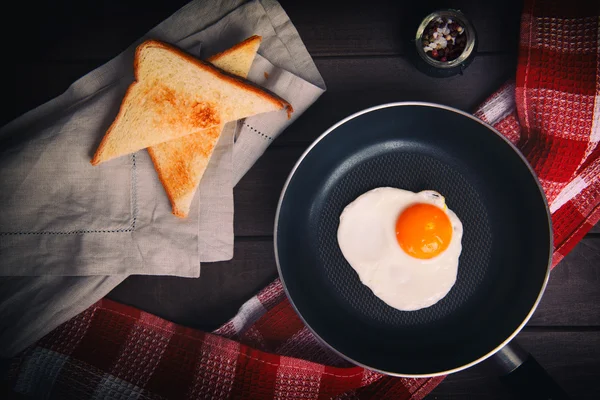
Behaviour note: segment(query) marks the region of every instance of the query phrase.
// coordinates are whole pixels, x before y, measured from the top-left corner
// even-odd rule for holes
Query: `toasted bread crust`
[[[190,211],[190,205],[214,151],[218,140],[221,135],[223,126],[216,128],[209,128],[200,132],[159,145],[149,147],[148,151],[159,177],[172,206],[172,213],[179,218],[186,218]],[[237,44],[225,51],[215,55],[209,59],[211,63],[229,73],[238,76],[246,77],[250,66],[245,63],[242,69],[236,70],[233,65],[221,66],[220,61],[232,56],[237,57],[238,61],[248,60],[250,53],[253,60],[262,39],[260,36],[255,35]],[[183,156],[193,163],[195,159],[202,158],[208,160],[204,167],[185,166],[178,170],[177,166],[182,160]],[[182,143],[192,153],[185,156],[179,153]],[[216,135],[210,135],[208,131],[214,131]],[[173,173],[177,173],[178,177],[174,178]],[[199,145],[201,141],[205,146]],[[201,134],[203,138],[199,139]]]
[[[138,71],[139,53],[147,47],[157,47],[171,52],[181,57],[200,68],[207,70],[213,71],[223,79],[234,85],[238,86],[239,88],[249,90],[282,109],[288,109],[288,114],[294,111],[290,103],[278,96],[264,89],[249,81],[226,72],[208,63],[202,61],[179,49],[163,42],[154,39],[150,39],[139,45],[136,50],[136,54],[134,62],[134,75],[137,82],[138,76]]]
[[[248,81],[226,72],[210,64],[201,61],[179,49],[158,40],[151,39],[146,41],[139,45],[136,49],[134,60],[134,81],[128,88],[123,98],[117,115],[103,137],[90,163],[95,166],[102,162],[100,158],[112,131],[122,118],[125,111],[125,107],[135,85],[139,83],[139,71],[140,53],[147,47],[156,47],[164,49],[173,53],[202,69],[209,70],[217,75],[222,79],[242,89],[249,90],[273,104],[281,109],[286,108],[288,112],[288,117],[293,110],[292,106],[286,101],[278,96],[263,89]],[[250,41],[262,39],[256,35],[249,38],[232,48],[219,54],[224,54]],[[210,58],[218,56],[216,55]]]
[[[93,166],[97,165],[101,162],[99,158],[105,146],[109,136],[111,132],[120,120],[125,111],[125,107],[124,107],[127,103],[128,96],[130,96],[134,87],[138,82],[134,81],[127,89],[122,101],[118,112],[116,117],[107,130],[102,139],[91,161],[90,161]]]
[[[164,188],[169,188],[168,183],[166,177],[162,168],[156,168],[159,164],[158,160],[154,153],[154,149],[150,146],[147,150],[154,165],[158,176],[160,181]],[[181,218],[187,217],[181,210],[177,209],[175,205],[177,204],[176,199],[173,192],[169,190],[165,190],[166,193],[172,206],[172,213],[177,216]]]
[[[216,59],[237,51],[238,49],[246,47],[249,43],[257,41],[260,42],[262,39],[262,37],[258,35],[254,35],[250,37],[228,49],[222,52],[215,54],[207,59],[208,62],[212,62]]]
[[[181,203],[182,199],[188,195],[193,197],[198,187],[199,181],[194,183],[193,177],[187,174],[196,170],[194,166],[189,170],[187,166],[183,166],[183,170],[179,170],[174,180],[173,174],[172,161],[177,158],[177,149],[174,154],[172,148],[167,150],[171,152],[170,156],[165,159],[165,147],[169,142],[163,144],[162,150],[158,147],[151,147],[147,148],[149,154],[157,172],[159,178],[171,203],[173,215],[183,218],[187,217],[189,209]],[[191,149],[192,154],[186,154],[186,158],[191,159],[202,155],[202,158],[207,159],[207,163],[200,175],[201,178],[216,147],[219,138],[223,129],[223,125],[193,133],[188,136],[177,139],[179,143],[186,142],[186,148]],[[203,145],[199,146],[198,141],[193,138],[201,132],[205,134],[203,138]],[[181,178],[181,172],[187,178],[182,182],[176,178]]]
[[[186,218],[187,216],[187,215],[184,211],[180,210],[175,206],[173,206],[172,210],[172,214],[180,218]]]

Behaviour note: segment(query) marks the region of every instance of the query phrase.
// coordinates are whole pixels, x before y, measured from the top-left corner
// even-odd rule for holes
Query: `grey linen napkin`
[[[0,355],[7,356],[15,353],[101,298],[130,274],[149,274],[197,277],[200,272],[200,261],[217,261],[231,258],[233,254],[233,186],[255,162],[273,139],[324,92],[324,83],[293,25],[279,4],[272,0],[252,1],[233,0],[229,1],[192,1],[157,26],[117,57],[75,82],[63,95],[33,110],[0,129],[0,138],[27,137],[4,153],[0,165],[0,203],[3,207],[0,223],[0,275],[11,276],[0,281]],[[203,179],[188,218],[181,220],[171,214],[168,200],[145,150],[92,168],[89,160],[107,127],[115,116],[124,92],[133,79],[131,67],[135,47],[148,37],[163,40],[196,54],[201,44],[202,58],[228,48],[253,34],[261,35],[263,40],[249,78],[287,99],[296,108],[291,121],[284,112],[265,114],[227,125]]]
[[[230,188],[229,172],[219,166],[216,174],[209,170],[187,219],[178,219],[171,216],[170,206],[146,150],[93,167],[88,162],[115,115],[125,91],[132,81],[132,61],[136,43],[114,59],[75,82],[65,94],[12,122],[0,130],[0,137],[13,136],[26,132],[29,139],[5,152],[0,163],[0,202],[3,206],[0,222],[0,276],[31,276],[48,275],[77,276],[119,274],[154,274],[198,277],[201,261],[217,261],[231,258],[233,246],[232,218],[233,206],[230,193],[205,188]],[[281,18],[282,12],[276,3],[253,1],[228,12],[226,17],[200,31],[190,31],[203,26],[198,20],[214,12],[214,4],[203,2],[190,3],[144,36],[161,39],[188,48],[202,42],[202,52],[208,55],[227,48],[253,34],[259,34],[264,37],[260,52],[274,64],[258,59],[250,76],[288,100],[297,110],[294,115],[298,115],[322,93],[322,80],[296,33],[295,47],[286,42],[292,27]],[[245,147],[243,161],[234,164],[237,170],[234,174],[238,179],[264,150],[263,137],[276,137],[289,122],[284,111],[256,116],[250,119],[262,131],[241,128],[239,147]],[[227,163],[228,151],[227,147],[218,153],[215,159]],[[301,52],[288,50],[299,47],[304,51],[304,63],[299,63]],[[229,3],[218,3],[226,13]],[[266,70],[271,71],[270,78],[264,79]],[[229,146],[232,142],[224,140],[221,146]],[[311,83],[298,75],[303,75],[318,85]]]

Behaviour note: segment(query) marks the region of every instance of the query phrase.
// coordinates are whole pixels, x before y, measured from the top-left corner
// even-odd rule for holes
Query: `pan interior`
[[[459,368],[489,353],[513,333],[528,315],[543,285],[548,263],[550,230],[544,199],[529,169],[513,148],[486,126],[470,118],[447,109],[420,105],[402,105],[374,110],[352,119],[339,126],[317,143],[304,158],[294,173],[283,195],[277,225],[277,243],[280,272],[293,303],[304,320],[329,345],[350,359],[377,370],[402,375],[428,375]],[[381,301],[364,285],[344,258],[337,243],[339,217],[344,207],[366,191],[385,185],[413,191],[436,190],[445,196],[449,208],[456,212],[464,227],[457,282],[447,296],[431,307],[410,312],[396,310]]]

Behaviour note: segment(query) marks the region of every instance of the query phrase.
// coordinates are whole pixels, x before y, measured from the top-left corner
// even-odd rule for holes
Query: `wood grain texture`
[[[172,321],[185,325],[203,329],[214,329],[234,315],[241,304],[277,276],[272,237],[240,238],[236,241],[233,261],[203,264],[200,279],[170,277],[134,276],[129,278],[108,296],[114,299],[137,307]],[[536,329],[543,327],[600,327],[600,293],[597,289],[600,285],[600,238],[586,238],[578,245],[552,273],[547,289],[541,302],[527,326]]]
[[[467,111],[473,110],[502,84],[514,76],[516,65],[516,55],[490,55],[477,57],[463,75],[444,79],[428,77],[416,70],[410,62],[400,57],[317,59],[316,63],[327,85],[328,91],[304,114],[275,141],[274,146],[304,143],[309,143],[340,119],[365,108],[390,102],[407,101],[422,101],[439,103]]]
[[[534,356],[537,360],[569,395],[574,399],[598,399],[600,395],[600,388],[597,384],[597,373],[600,369],[600,332],[522,332],[517,337],[517,342]],[[486,399],[508,400],[513,398],[509,392],[504,388],[488,364],[485,362],[464,371],[448,376],[427,398],[441,400]]]
[[[275,146],[293,143],[307,144],[336,122],[344,117],[367,107],[395,101],[427,101],[440,103],[468,111],[473,109],[486,98],[500,85],[513,76],[516,66],[516,55],[487,55],[475,59],[464,75],[445,79],[432,78],[422,74],[408,61],[401,57],[355,58],[335,58],[315,59],[316,63],[327,85],[328,91],[275,142]],[[13,91],[14,97],[0,115],[0,126],[29,110],[61,94],[77,79],[102,64],[98,61],[72,62],[49,62],[37,61],[17,63],[11,73],[12,79],[6,83]]]
[[[457,0],[449,1],[431,0],[427,2],[387,0],[375,2],[366,2],[362,0],[353,0],[342,2],[324,2],[316,0],[300,1],[289,0],[280,2],[294,23],[309,51],[315,56],[332,55],[392,55],[405,54],[412,38],[421,19],[434,10],[448,8],[459,9],[469,17],[478,35],[478,52],[515,52],[518,45],[518,31],[523,1],[517,0],[501,1],[485,3],[477,0]],[[316,12],[307,12],[309,8]]]
[[[6,64],[2,67],[12,76],[10,80],[5,81],[5,87],[13,96],[11,101],[5,106],[0,114],[0,127],[19,116],[52,99],[66,91],[71,84],[84,75],[103,64],[99,61],[75,62],[53,62],[37,61],[29,62],[21,60],[11,64]]]
[[[190,278],[155,276],[130,276],[107,296],[111,299],[134,306],[168,320],[194,328],[210,331],[216,328],[234,316],[241,305],[277,277],[272,241],[267,240],[237,240],[234,249],[234,259],[226,262],[201,264],[201,278]]]
[[[534,326],[552,325],[579,326],[600,326],[600,237],[587,237],[582,240],[555,268],[551,273],[545,294],[529,325]]]
[[[304,147],[269,148],[266,153],[261,157],[242,179],[234,189],[234,207],[235,211],[234,222],[234,231],[237,236],[264,236],[273,234],[273,230],[275,213],[280,194],[286,179],[297,160],[304,151]]]
[[[35,1],[31,2],[14,2],[10,4],[11,24],[1,24],[0,35],[4,38],[10,38],[5,43],[7,53],[22,61],[56,60],[67,61],[94,59],[106,61],[115,56],[159,23],[186,4],[188,0],[155,1],[149,0],[107,0],[99,2],[68,0],[57,0],[50,2]]]
[[[395,0],[326,2],[319,0],[281,0],[328,85],[328,92],[281,136],[235,188],[235,253],[233,261],[203,265],[201,279],[168,277],[132,276],[108,296],[181,324],[205,330],[213,329],[232,317],[242,303],[276,277],[271,237],[275,209],[281,188],[294,163],[310,142],[337,121],[366,107],[393,101],[417,100],[437,102],[470,111],[515,73],[521,0],[482,2],[478,0],[433,0],[426,2],[400,2]],[[0,112],[0,125],[60,94],[76,79],[111,59],[153,27],[185,4],[187,0],[155,2],[144,0],[89,2],[59,0],[34,5],[37,12],[30,12],[33,4],[18,1],[11,8],[11,24],[0,25],[0,33],[5,39],[5,54],[11,55],[0,67],[5,76],[4,91],[11,94],[11,101]],[[519,340],[575,398],[590,399],[600,397],[596,388],[600,367],[600,228],[599,224],[553,272],[543,299]],[[445,79],[430,78],[418,73],[405,58],[408,35],[415,19],[435,8],[458,7],[470,17],[478,32],[480,54],[462,76]],[[449,377],[430,395],[432,399],[505,399],[509,397],[484,364]]]
[[[522,0],[512,0],[488,3],[475,0],[468,0],[413,2],[386,0],[371,2],[359,0],[324,2],[320,0],[285,0],[280,2],[293,21],[309,51],[314,57],[338,55],[398,55],[406,53],[407,41],[413,38],[420,19],[434,10],[449,7],[461,10],[470,18],[478,34],[478,52],[515,52],[518,45],[518,31]],[[186,4],[187,0],[174,0],[166,2],[131,0],[125,2],[114,0],[99,2],[84,2],[72,0],[59,0],[54,2],[38,4],[39,13],[28,13],[30,4],[25,2],[13,4],[16,28],[6,26],[0,27],[2,37],[20,38],[27,36],[36,47],[34,52],[27,46],[21,46],[11,40],[5,44],[16,57],[22,60],[108,60],[116,55],[159,23]]]

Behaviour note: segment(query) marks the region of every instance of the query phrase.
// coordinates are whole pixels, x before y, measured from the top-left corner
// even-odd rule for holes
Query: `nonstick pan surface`
[[[492,355],[517,334],[533,313],[547,282],[552,249],[552,230],[546,199],[533,171],[518,150],[494,129],[470,115],[448,107],[427,103],[393,103],[365,110],[337,123],[312,144],[295,166],[282,192],[275,222],[275,251],[280,275],[293,306],[310,329],[332,349],[353,362],[388,374],[411,377],[440,375],[461,370]],[[431,307],[406,313],[388,306],[363,285],[340,251],[336,240],[339,217],[344,207],[367,191],[384,185],[413,191],[434,190],[445,196],[448,207],[454,211],[463,223],[464,233],[456,283],[447,296]]]

